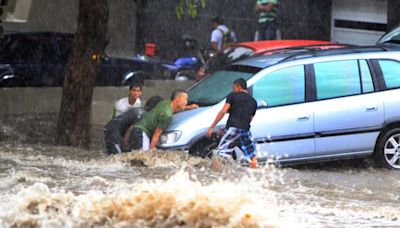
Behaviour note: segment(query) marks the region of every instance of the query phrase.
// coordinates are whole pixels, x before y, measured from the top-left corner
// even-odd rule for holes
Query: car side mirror
[[[268,105],[267,101],[263,100],[257,100],[257,108],[264,108],[268,107]]]

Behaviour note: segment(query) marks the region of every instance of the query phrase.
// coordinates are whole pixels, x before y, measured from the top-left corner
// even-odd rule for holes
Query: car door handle
[[[301,116],[297,118],[297,121],[307,121],[309,119],[309,115],[305,115],[307,116]]]
[[[367,107],[366,110],[368,112],[377,111],[378,107],[376,106],[370,106],[372,107]]]

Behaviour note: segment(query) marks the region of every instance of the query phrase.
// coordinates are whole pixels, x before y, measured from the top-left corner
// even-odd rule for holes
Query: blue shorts
[[[232,156],[236,160],[240,160],[244,159],[250,161],[256,154],[256,148],[254,143],[252,139],[251,132],[248,130],[239,129],[234,127],[229,127],[221,139],[219,144],[217,148],[217,152],[219,156],[226,157]]]

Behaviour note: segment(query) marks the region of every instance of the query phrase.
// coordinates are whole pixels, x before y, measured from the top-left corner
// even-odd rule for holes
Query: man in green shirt
[[[188,98],[188,94],[183,90],[175,90],[172,94],[170,100],[165,100],[160,102],[149,112],[145,115],[143,119],[131,127],[128,132],[125,136],[125,143],[129,146],[131,150],[140,150],[147,151],[156,148],[158,142],[161,135],[172,119],[173,113],[185,110],[193,109],[199,107],[195,104],[187,106]]]
[[[276,22],[278,7],[279,0],[257,0],[256,6],[255,9],[256,13],[258,13],[258,26],[259,40],[275,40],[277,37],[276,32],[277,34],[277,26]]]

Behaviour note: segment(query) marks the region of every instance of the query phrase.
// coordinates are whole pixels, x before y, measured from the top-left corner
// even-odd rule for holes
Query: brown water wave
[[[354,165],[323,165],[316,168],[278,168],[269,166],[255,170],[229,165],[219,171],[210,170],[210,160],[192,157],[183,152],[169,151],[155,151],[150,153],[136,152],[107,157],[99,150],[83,150],[64,147],[24,144],[10,144],[2,143],[0,149],[0,227],[179,227],[308,227],[341,227],[400,226],[400,182],[398,172]]]
[[[0,223],[13,226],[46,227],[53,226],[57,227],[68,226],[78,227],[95,226],[132,227],[171,227],[175,226],[192,227],[263,227],[274,226],[277,221],[272,212],[268,213],[268,208],[264,207],[262,203],[256,201],[250,197],[242,194],[244,190],[233,183],[215,183],[211,185],[204,186],[200,183],[192,180],[188,173],[182,170],[166,181],[147,181],[131,188],[130,187],[112,194],[106,194],[100,191],[92,190],[82,194],[76,194],[69,192],[53,192],[46,185],[37,183],[14,194],[5,195],[0,201]]]

